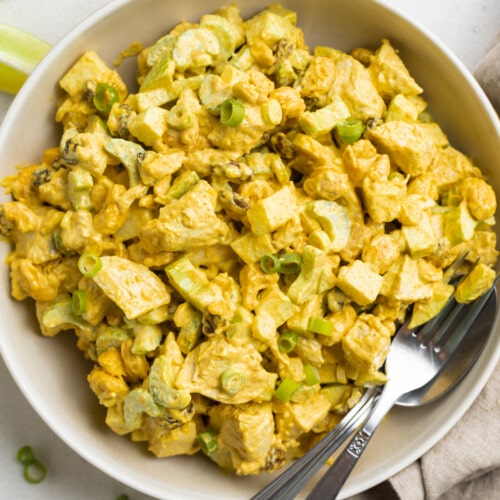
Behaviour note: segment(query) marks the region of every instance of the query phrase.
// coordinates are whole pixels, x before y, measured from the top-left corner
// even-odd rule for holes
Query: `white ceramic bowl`
[[[273,478],[267,475],[241,478],[224,474],[203,457],[155,458],[127,439],[113,434],[104,424],[105,413],[88,387],[86,377],[89,367],[76,348],[73,334],[63,335],[50,339],[39,336],[32,304],[15,302],[10,298],[8,269],[4,265],[0,270],[0,348],[5,361],[22,392],[47,424],[81,456],[109,475],[149,495],[172,499],[247,499]],[[390,38],[416,79],[424,88],[430,107],[454,145],[472,157],[488,176],[496,191],[500,194],[500,127],[495,113],[477,84],[460,62],[436,39],[401,13],[374,0],[282,0],[283,4],[299,13],[298,20],[311,47],[321,44],[348,50],[357,46],[377,46],[383,37]],[[9,110],[0,133],[0,177],[11,173],[15,165],[38,161],[43,150],[58,143],[58,138],[53,119],[57,81],[83,51],[94,49],[110,64],[120,51],[136,39],[148,45],[182,19],[196,21],[201,15],[229,2],[214,0],[167,1],[163,0],[118,0],[110,3],[80,25],[52,50],[25,85]],[[419,457],[439,440],[456,422],[471,404],[486,382],[500,357],[500,327],[496,325],[492,336],[479,361],[457,390],[438,402],[424,408],[414,409],[396,408],[382,426],[343,491],[346,496],[362,491],[386,479]],[[268,0],[241,1],[237,2],[244,18],[267,6]],[[133,89],[134,65],[128,60],[119,70]],[[7,256],[7,245],[0,245],[1,257]]]

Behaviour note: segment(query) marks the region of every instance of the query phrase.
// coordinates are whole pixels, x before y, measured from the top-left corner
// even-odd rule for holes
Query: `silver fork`
[[[469,329],[477,318],[493,291],[493,286],[489,291],[476,300],[463,318],[460,314],[466,305],[457,303],[453,297],[440,314],[416,331],[407,329],[407,322],[399,329],[392,342],[390,351],[385,363],[385,368],[388,379],[362,428],[356,434],[308,496],[307,500],[326,500],[335,498],[355,466],[381,421],[400,397],[427,384],[439,375]]]

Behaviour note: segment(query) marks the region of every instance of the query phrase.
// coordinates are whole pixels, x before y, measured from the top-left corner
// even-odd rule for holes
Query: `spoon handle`
[[[357,431],[346,447],[336,459],[334,463],[328,470],[307,497],[307,500],[325,500],[337,498],[336,497],[351,473],[360,457],[364,451],[377,427],[395,403],[399,395],[390,390],[390,382],[388,382],[385,387],[376,403],[373,407],[367,420],[360,430]]]

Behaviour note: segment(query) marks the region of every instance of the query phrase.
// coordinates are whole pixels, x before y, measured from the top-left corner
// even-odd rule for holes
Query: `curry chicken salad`
[[[62,94],[54,118],[63,127],[60,144],[44,152],[39,162],[2,180],[10,199],[0,209],[0,229],[14,248],[8,258],[14,299],[33,298],[42,334],[50,337],[74,329],[78,347],[93,364],[87,382],[106,411],[106,424],[115,432],[147,445],[158,458],[201,451],[226,471],[244,475],[276,470],[289,460],[304,454],[358,401],[367,386],[386,382],[383,366],[396,327],[409,314],[414,327],[436,315],[453,293],[461,301],[473,300],[492,285],[497,254],[494,226],[495,192],[472,161],[452,146],[429,112],[421,89],[388,39],[375,48],[355,48],[350,54],[325,46],[308,49],[293,12],[277,4],[244,21],[233,4],[201,18],[198,23],[182,22],[151,46],[132,45],[125,55],[137,55],[138,92],[130,94],[119,74],[92,51],[83,54],[60,80]],[[457,288],[448,281],[453,261],[467,251],[462,269],[474,269]]]

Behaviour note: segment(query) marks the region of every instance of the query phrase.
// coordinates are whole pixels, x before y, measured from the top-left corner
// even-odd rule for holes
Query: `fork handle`
[[[335,499],[364,451],[377,427],[398,399],[399,395],[386,390],[390,386],[389,382],[374,406],[367,420],[361,429],[357,431],[346,447],[336,459],[333,464],[327,471],[307,497],[307,500],[331,500]]]

